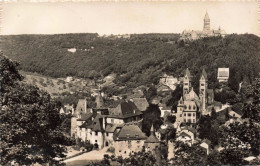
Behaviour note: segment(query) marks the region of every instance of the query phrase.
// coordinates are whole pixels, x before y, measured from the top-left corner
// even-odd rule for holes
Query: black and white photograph
[[[200,1],[186,0],[158,1],[94,0],[2,0],[0,7],[0,56],[1,60],[0,71],[1,89],[0,138],[0,165],[5,166],[219,166],[260,165],[260,2],[256,0],[241,1],[231,0]]]

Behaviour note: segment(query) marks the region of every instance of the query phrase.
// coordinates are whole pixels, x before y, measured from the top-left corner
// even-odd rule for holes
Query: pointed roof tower
[[[153,123],[150,130],[150,135],[145,142],[146,143],[159,143],[159,141],[155,135],[154,132],[154,130]]]
[[[183,75],[188,77],[188,79],[191,79],[191,75],[189,69],[187,68],[185,72],[185,75]]]
[[[204,17],[204,20],[210,20],[207,10],[206,13]]]
[[[204,68],[203,67],[202,73],[200,79],[201,81],[203,79],[207,81],[208,80],[207,75],[207,74]]]
[[[97,96],[96,95],[96,100],[95,101],[97,105],[96,104],[96,108],[102,108],[104,106],[104,102],[103,98],[101,94],[101,92],[100,90]]]

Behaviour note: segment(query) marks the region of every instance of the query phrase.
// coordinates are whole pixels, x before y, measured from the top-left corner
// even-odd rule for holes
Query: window
[[[184,113],[184,116],[186,116],[186,113]]]
[[[184,119],[184,122],[186,122],[186,119]]]
[[[98,132],[96,130],[95,133],[96,137],[98,134]]]
[[[180,114],[180,117],[182,117],[182,114]]]
[[[94,141],[97,143],[97,140]]]
[[[109,136],[109,133],[107,131],[106,136]]]
[[[126,154],[126,150],[124,153]]]
[[[183,84],[186,85],[188,85],[188,83]]]
[[[193,114],[194,118],[196,115],[194,112]]]
[[[111,119],[111,123],[114,123],[114,119]]]
[[[191,113],[188,113],[189,118],[191,115]]]
[[[201,84],[201,86],[204,86],[204,84]]]
[[[193,106],[193,110],[197,109],[195,108],[197,107]]]
[[[121,150],[118,151],[121,153]]]
[[[189,104],[189,109],[190,111],[191,107]]]
[[[195,123],[195,119],[193,119],[193,123]]]
[[[188,119],[188,122],[191,123],[191,119]]]

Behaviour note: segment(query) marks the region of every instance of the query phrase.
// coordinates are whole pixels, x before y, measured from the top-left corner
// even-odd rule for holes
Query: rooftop
[[[137,125],[125,125],[120,131],[116,139],[117,140],[143,140],[148,138],[146,136]]]

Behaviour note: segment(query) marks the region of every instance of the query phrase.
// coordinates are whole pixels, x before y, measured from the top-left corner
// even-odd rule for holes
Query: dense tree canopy
[[[178,42],[178,34],[157,34],[133,35],[129,38],[104,37],[100,37],[96,34],[61,34],[59,35],[28,35],[2,36],[3,52],[12,59],[21,62],[21,68],[26,71],[36,72],[55,77],[75,76],[82,77],[89,77],[93,78],[104,75],[104,76],[114,72],[118,75],[115,81],[119,84],[126,85],[130,87],[146,84],[157,83],[163,72],[174,76],[178,76],[182,75],[184,70],[188,67],[194,77],[193,85],[197,90],[199,77],[203,67],[208,72],[209,87],[213,88],[217,86],[217,69],[220,67],[230,67],[230,73],[229,86],[237,93],[239,83],[247,81],[251,83],[259,72],[260,68],[258,63],[260,50],[260,38],[254,35],[249,34],[239,35],[229,35],[224,38],[218,37],[205,38],[183,44],[183,42]],[[76,53],[69,52],[67,48],[77,48]]]
[[[51,99],[49,94],[40,90],[36,87],[27,85],[19,82],[22,78],[16,69],[17,64],[9,60],[2,55],[1,56],[1,94],[2,96],[0,122],[1,139],[0,141],[1,149],[0,153],[1,157],[1,165],[4,165],[12,161],[14,161],[21,165],[30,165],[37,162],[38,163],[55,162],[54,157],[64,157],[65,145],[68,140],[63,134],[61,128],[61,121],[58,110],[55,104]]]

